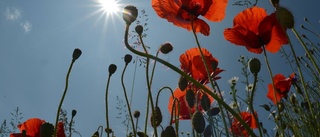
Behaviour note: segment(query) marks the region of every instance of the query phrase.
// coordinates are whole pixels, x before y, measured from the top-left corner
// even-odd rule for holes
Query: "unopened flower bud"
[[[179,87],[181,91],[183,91],[187,88],[188,84],[188,81],[185,77],[181,76],[178,83],[178,87]]]
[[[162,120],[162,114],[160,109],[157,105],[154,109],[154,112],[151,116],[151,123],[152,127],[157,127],[161,124]]]
[[[195,96],[194,91],[190,89],[191,90],[187,90],[186,93],[186,100],[189,107],[189,108],[193,108],[193,107],[195,103]]]
[[[112,133],[114,131],[110,128],[105,128],[105,132],[108,134]]]
[[[136,7],[131,5],[127,6],[126,6],[123,11],[123,18],[125,21],[127,25],[129,25],[136,20],[136,19],[138,15],[138,11]]]
[[[48,123],[45,123],[41,125],[40,130],[40,136],[43,137],[50,137],[54,135],[54,126],[52,124]]]
[[[211,103],[210,105],[210,100],[207,95],[208,94],[203,94],[201,100],[201,107],[202,107],[204,111],[208,111],[210,109]]]
[[[278,102],[277,105],[280,113],[281,112],[284,110],[284,104],[282,102]]]
[[[290,29],[294,27],[294,18],[292,13],[287,9],[283,7],[279,7],[276,12],[277,18],[282,27]]]
[[[264,104],[262,105],[259,106],[262,107],[267,111],[270,111],[270,107],[266,104]]]
[[[76,117],[75,116],[77,112],[76,110],[72,110],[72,117]]]
[[[166,54],[172,51],[173,50],[173,46],[169,43],[163,43],[165,44],[161,45],[160,50],[161,53]]]
[[[205,127],[205,120],[201,112],[199,111],[197,111],[193,114],[192,119],[192,125],[196,132],[198,133],[202,133],[204,131]]]
[[[259,73],[261,67],[261,63],[260,63],[259,59],[255,58],[253,58],[249,60],[249,66],[250,72],[254,74],[255,76],[258,72]]]
[[[126,54],[124,58],[124,60],[126,64],[130,63],[132,59],[132,55],[128,54]]]
[[[76,48],[76,50],[75,48],[72,56],[73,57],[73,61],[77,60],[80,56],[81,56],[82,52],[80,49]]]
[[[138,25],[135,27],[135,31],[139,34],[137,35],[142,35],[143,30],[143,26],[142,25]]]
[[[173,126],[168,126],[165,128],[166,129],[161,132],[161,137],[176,137],[176,134]]]
[[[133,115],[135,118],[139,118],[140,116],[140,111],[135,111]]]
[[[291,94],[289,99],[292,104],[292,105],[296,105],[297,101],[295,95],[293,94]]]
[[[99,137],[99,132],[97,131],[90,137]]]
[[[115,74],[116,69],[117,71],[117,66],[114,64],[110,64],[108,69],[109,71],[109,75],[111,76],[114,72]]]

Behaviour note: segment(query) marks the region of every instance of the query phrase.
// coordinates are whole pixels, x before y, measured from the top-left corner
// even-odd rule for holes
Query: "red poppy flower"
[[[274,85],[275,90],[273,90],[273,88],[272,84],[268,84],[268,90],[267,97],[275,104],[281,100],[281,98],[286,98],[289,91],[292,83],[295,76],[294,74],[291,74],[289,78],[287,78],[283,75],[282,74],[278,74],[273,77]],[[276,90],[276,97],[275,99],[274,93]]]
[[[175,25],[186,29],[190,31],[192,30],[191,21],[193,21],[193,25],[195,30],[195,32],[199,32],[207,36],[210,34],[210,28],[208,24],[203,20],[198,18],[200,15],[207,19],[211,21],[221,21],[225,16],[225,11],[227,4],[228,0],[152,0],[152,6],[156,13],[162,18],[164,18],[171,22]]]
[[[241,136],[248,137],[249,135],[247,131],[239,121],[235,118],[234,117],[231,127],[231,129],[228,129],[236,136]],[[250,128],[254,129],[258,127],[257,123],[256,125],[256,120],[254,119],[254,115],[248,112],[241,112],[240,115],[243,120],[248,124]],[[255,115],[257,116],[257,114],[255,111]]]
[[[40,129],[43,123],[44,125],[45,121],[38,118],[31,118],[29,119],[23,123],[18,125],[18,127],[21,132],[22,133],[14,133],[10,134],[10,137],[21,137],[23,136],[22,132],[25,131],[26,131],[26,137],[40,137]],[[64,127],[62,122],[59,122],[57,132],[57,137],[66,137],[65,133],[64,132]]]
[[[262,46],[266,45],[265,49],[273,53],[277,52],[283,44],[288,44],[288,40],[285,33],[285,29],[281,27],[280,23],[278,21],[275,12],[268,16],[266,12],[263,8],[256,7],[252,7],[247,9],[240,13],[234,18],[233,23],[233,28],[228,28],[224,31],[224,35],[225,39],[236,45],[245,46],[247,50],[251,52],[260,54],[262,51]]]
[[[192,48],[188,50],[185,53],[180,56],[181,69],[185,72],[189,74],[196,80],[200,81],[200,82],[205,84],[208,83],[208,76],[204,65],[202,60],[200,52],[198,48]],[[205,60],[208,67],[209,72],[214,79],[216,80],[222,78],[218,76],[217,75],[223,71],[222,69],[218,68],[217,69],[218,64],[218,60],[212,56],[210,52],[204,48],[201,49],[204,55]]]
[[[182,120],[187,120],[191,119],[191,116],[197,109],[195,106],[192,108],[189,107],[187,102],[186,99],[186,92],[191,88],[189,87],[182,91],[181,92],[180,88],[176,88],[176,90],[174,92],[174,97],[177,98],[180,104],[180,110],[179,119]],[[198,108],[199,111],[203,111],[203,107],[202,109],[200,101],[204,93],[201,90],[198,94],[197,105],[198,103]],[[169,111],[171,115],[176,115],[175,114],[175,112],[172,114],[172,109],[174,101],[173,100],[172,95],[169,99],[168,110]],[[210,105],[214,100],[211,96],[207,94],[208,97],[210,101]],[[176,103],[175,106],[175,111],[178,112],[178,103]],[[195,94],[196,96],[196,93]]]

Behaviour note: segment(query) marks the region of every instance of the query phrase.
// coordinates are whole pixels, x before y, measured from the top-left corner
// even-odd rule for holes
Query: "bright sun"
[[[116,12],[120,11],[118,1],[116,0],[98,0],[98,1],[101,5],[102,10],[108,14],[116,13]]]

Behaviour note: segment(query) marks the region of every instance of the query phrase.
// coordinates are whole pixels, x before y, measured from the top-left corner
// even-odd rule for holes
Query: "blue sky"
[[[118,65],[118,70],[111,79],[110,86],[110,115],[112,126],[118,136],[124,136],[125,126],[121,123],[123,119],[115,118],[118,114],[116,97],[118,96],[124,101],[120,80],[121,74],[124,64],[122,57],[126,54],[130,53],[123,44],[124,24],[122,13],[118,12],[107,17],[99,10],[101,6],[92,0],[62,0],[50,1],[30,0],[26,1],[20,0],[0,0],[0,116],[0,120],[9,119],[14,108],[19,107],[25,120],[32,117],[37,117],[52,123],[55,121],[56,110],[65,85],[65,76],[70,63],[72,53],[75,48],[80,48],[84,54],[75,62],[70,78],[69,87],[63,106],[69,113],[73,108],[78,111],[75,128],[85,137],[91,135],[99,125],[105,125],[105,110],[104,95],[108,73],[108,66],[112,63]],[[198,34],[201,45],[209,50],[219,61],[219,67],[227,70],[219,75],[223,78],[217,82],[228,95],[229,91],[228,80],[235,76],[240,77],[239,81],[243,80],[240,73],[241,64],[237,62],[240,55],[260,58],[262,62],[262,69],[260,75],[266,82],[258,87],[261,94],[257,93],[255,105],[259,105],[270,102],[264,95],[268,92],[264,89],[270,80],[262,55],[250,53],[243,47],[236,46],[225,40],[222,34],[224,29],[232,26],[232,20],[237,13],[245,9],[245,7],[232,6],[233,0],[229,0],[226,18],[221,22],[209,22],[211,29],[211,33],[208,37]],[[151,7],[150,0],[144,0],[136,1],[130,0],[119,1],[121,9],[127,5],[135,5],[139,10],[145,9],[148,16],[148,35],[144,42],[151,47],[150,52],[155,54],[159,46],[165,42],[171,42],[174,47],[174,51],[167,55],[160,55],[160,57],[179,67],[179,56],[186,50],[196,46],[192,33],[173,25],[165,20],[158,17]],[[282,0],[280,4],[292,11],[295,18],[297,31],[302,31],[299,27],[305,17],[315,24],[319,23],[319,0],[294,0],[288,1]],[[146,88],[143,67],[138,67],[136,76],[132,110],[140,110],[144,118]],[[176,89],[179,75],[173,72],[162,65],[158,63],[152,90],[156,91],[165,85]],[[288,75],[292,73],[287,65],[283,65],[285,60],[278,54],[268,54],[272,64],[273,72]],[[160,107],[164,115],[164,122],[168,124],[169,116],[167,112],[168,92],[160,95]],[[131,92],[131,88],[135,64],[130,63],[125,76],[125,81],[128,91]],[[258,6],[266,8],[268,13],[274,12],[268,1],[259,1]],[[267,119],[268,114],[264,110],[258,109],[259,116],[265,123],[270,123]],[[245,91],[245,85],[239,85],[239,94]],[[231,102],[227,95],[225,102]],[[180,131],[191,131],[187,128]],[[288,30],[289,36],[293,33]]]

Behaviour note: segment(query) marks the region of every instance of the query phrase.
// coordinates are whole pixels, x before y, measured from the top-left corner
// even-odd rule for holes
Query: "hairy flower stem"
[[[122,85],[123,89],[126,102],[127,107],[131,122],[132,126],[132,130],[133,130],[134,137],[136,137],[136,132],[133,119],[131,111],[131,109],[128,99],[126,92],[126,89],[124,83],[124,74],[126,69],[128,65],[128,63],[126,63],[122,73],[121,80]]]
[[[295,28],[292,28],[292,30],[294,34],[301,44],[305,50],[311,61],[311,62],[316,70],[319,76],[320,74],[320,72],[319,67],[314,60],[313,56],[307,48],[305,44],[302,40],[300,36],[299,37],[297,30],[296,32]]]
[[[276,101],[276,106],[279,119],[279,121],[275,119],[275,121],[277,125],[279,128],[280,134],[283,135],[284,135],[284,130],[282,128],[282,119],[281,114],[279,110],[279,106],[277,105],[279,101],[278,100],[276,96],[276,90],[274,84],[273,75],[268,59],[267,54],[265,48],[265,46],[262,46],[264,55],[265,61],[267,65],[267,67],[272,83],[272,87],[274,91],[274,97]]]
[[[132,84],[131,90],[130,101],[130,108],[132,103],[134,91],[135,79],[136,75],[137,63],[135,63],[134,71],[133,75]],[[127,125],[126,134],[128,134],[129,126],[129,121],[127,121]],[[137,61],[138,57],[137,55],[135,60]]]
[[[252,137],[256,137],[255,133],[252,130],[245,121],[241,118],[239,114],[237,113],[227,104],[219,97],[215,94],[213,93],[207,88],[205,86],[189,76],[189,75],[182,71],[180,69],[164,60],[160,58],[158,58],[152,55],[141,52],[131,47],[129,43],[128,44],[128,39],[129,29],[130,25],[127,24],[125,28],[125,31],[124,40],[126,48],[131,51],[131,52],[140,56],[147,57],[161,63],[162,64],[168,67],[179,74],[187,79],[191,82],[196,86],[202,89],[203,91],[211,96],[219,103],[237,119],[249,133]]]
[[[66,93],[67,93],[68,85],[69,76],[71,72],[71,70],[75,61],[76,60],[72,60],[71,64],[70,65],[66,76],[66,80],[65,83],[66,81],[65,85],[66,83],[65,87],[62,97],[59,104],[56,116],[56,118],[54,132],[54,137],[58,136],[57,135],[56,132],[57,134],[57,130],[58,124],[59,116],[61,109]]]
[[[258,79],[257,75],[259,74],[256,73],[252,75],[254,75],[254,80],[253,87],[251,93],[249,105],[251,112],[255,120],[259,130],[259,133],[260,137],[261,137],[263,136],[261,126],[260,126],[258,117],[255,115],[255,113],[253,105],[253,100],[256,87],[257,79]]]
[[[149,67],[150,59],[149,57],[145,57],[147,58],[146,63],[146,78],[147,82],[148,94],[148,99],[147,103],[151,102],[150,103],[152,112],[152,115],[155,115],[154,107],[153,98],[152,100],[151,84],[149,77]],[[148,54],[148,52],[143,41],[142,36],[143,35],[139,34],[139,37],[143,48],[145,53]],[[156,126],[152,126],[154,127],[154,133],[156,136],[156,137],[158,136],[157,132],[157,128]],[[147,120],[148,116],[149,115],[146,115],[146,121],[149,121]],[[149,109],[147,106],[147,111],[149,111]],[[156,121],[154,120],[150,120],[154,122]],[[145,128],[145,132],[146,134],[146,129],[148,128]],[[153,118],[155,118],[154,116]]]
[[[108,110],[108,92],[109,86],[111,75],[112,74],[109,74],[106,86],[105,97],[105,105],[106,109],[105,107],[106,111],[106,123],[107,127],[105,128],[110,129],[109,123]],[[111,133],[107,133],[107,137],[111,136],[109,134]]]
[[[193,24],[193,20],[191,20],[192,31],[195,39],[196,41],[197,46],[200,52],[202,60],[206,70],[208,78],[213,89],[215,88],[215,85],[218,89],[219,96],[221,97],[222,101],[223,99],[223,98],[220,90],[218,85],[215,80],[213,80],[212,80],[210,72],[208,68],[208,66],[204,57],[204,55],[201,48],[200,43],[196,34]],[[221,111],[221,113],[223,121],[225,127],[224,127],[226,132],[226,136],[229,137],[229,135],[227,123],[225,118],[225,114],[224,113],[223,108],[219,102],[218,104],[219,108]],[[231,122],[230,118],[228,117],[229,118],[229,122]],[[214,69],[213,71],[215,71]],[[212,82],[214,81],[214,83]]]

